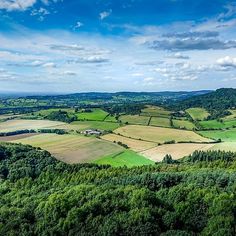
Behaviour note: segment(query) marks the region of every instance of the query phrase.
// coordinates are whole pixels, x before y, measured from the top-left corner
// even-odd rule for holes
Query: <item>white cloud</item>
[[[218,64],[223,67],[235,67],[236,69],[236,58],[230,57],[231,56],[227,56],[222,58],[221,58],[217,60],[217,64]]]
[[[52,62],[50,62],[42,64],[42,67],[47,68],[55,68],[56,66],[56,64]]]
[[[82,22],[78,21],[74,27],[74,29],[78,29],[82,27],[84,24]]]
[[[101,20],[103,20],[111,15],[112,11],[111,8],[109,11],[105,11],[100,13],[99,16]]]
[[[4,9],[8,11],[15,11],[13,10],[23,11],[33,6],[36,2],[36,0],[1,0],[0,3],[0,9]]]

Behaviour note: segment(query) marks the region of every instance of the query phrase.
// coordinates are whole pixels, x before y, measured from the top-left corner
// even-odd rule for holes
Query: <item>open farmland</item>
[[[191,122],[187,120],[180,120],[174,119],[172,120],[173,122],[173,126],[176,128],[184,128],[190,130],[194,130],[192,129],[196,128],[194,124]]]
[[[167,110],[163,109],[165,108],[154,106],[148,106],[141,111],[141,115],[146,116],[162,117],[166,117],[168,118],[170,116],[171,112]]]
[[[154,161],[162,161],[164,157],[168,154],[170,154],[174,160],[179,159],[192,153],[196,150],[203,150],[205,151],[213,147],[216,144],[201,144],[191,143],[193,144],[185,143],[181,143],[177,144],[169,144],[163,145],[146,150],[139,153],[146,157]]]
[[[128,145],[129,148],[137,152],[143,151],[151,148],[155,146],[156,146],[156,144],[151,142],[137,140],[133,139],[118,135],[114,134],[108,134],[103,136],[102,135],[102,139],[113,142],[120,142],[124,144]]]
[[[223,140],[221,141],[232,142],[236,142],[236,129],[232,129],[228,130],[222,130],[206,131],[199,131],[198,133],[204,136],[205,137],[218,140],[219,139]]]
[[[236,119],[234,120],[229,120],[220,122],[216,120],[200,121],[199,124],[202,128],[203,129],[222,129],[236,127]]]
[[[97,109],[92,109],[92,112],[84,112],[76,113],[77,118],[80,120],[88,120],[99,121],[103,121],[106,117],[108,114],[108,113],[101,109],[99,109],[95,108]]]
[[[203,120],[209,116],[210,115],[207,110],[206,110],[202,108],[190,108],[185,111],[191,116],[193,120]]]
[[[149,125],[153,126],[166,127],[170,127],[170,120],[169,118],[157,117],[151,117],[151,120]]]
[[[151,160],[147,159],[139,154],[136,153],[130,150],[126,150],[121,152],[120,153],[106,156],[100,159],[95,160],[94,163],[101,164],[108,164],[115,167],[124,166],[130,167],[134,166],[138,166],[154,164],[155,163]]]
[[[167,141],[175,140],[177,142],[191,142],[189,141],[196,142],[210,142],[211,140],[207,138],[202,137],[192,131],[180,130],[175,129],[158,127],[144,126],[133,125],[129,125],[127,126],[121,127],[117,129],[114,131],[116,134],[120,134],[126,137],[148,141],[159,143],[163,143]]]
[[[221,142],[223,143],[218,143],[214,145],[214,146],[209,149],[211,150],[216,150],[227,151],[236,152],[236,142]]]
[[[66,123],[56,121],[42,120],[27,120],[19,119],[21,120],[13,119],[15,120],[10,120],[0,123],[0,132],[10,132],[19,130],[34,129],[34,130],[37,129],[56,128],[61,128],[67,125]]]
[[[25,138],[12,141],[13,142],[31,145],[35,147],[39,147],[48,151],[57,158],[67,163],[73,163],[90,162],[95,159],[110,155],[114,155],[123,151],[124,149],[118,145],[102,140],[94,138],[87,137],[75,135],[68,135],[46,134],[41,134],[39,135],[33,136]]]
[[[147,125],[150,118],[145,116],[133,115],[123,115],[119,117],[119,120],[123,123],[134,124]]]

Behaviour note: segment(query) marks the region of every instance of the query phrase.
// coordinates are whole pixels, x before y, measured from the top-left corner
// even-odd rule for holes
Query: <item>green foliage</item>
[[[213,235],[228,236],[235,235],[236,209],[236,161],[235,154],[231,153],[210,152],[206,153],[202,152],[196,153],[188,161],[184,160],[176,164],[168,164],[164,163],[131,168],[123,167],[115,168],[93,164],[66,165],[56,160],[47,152],[23,145],[1,144],[0,149],[1,178],[0,183],[0,235],[145,235],[179,236],[202,235],[209,236]],[[168,156],[168,162],[172,159]]]
[[[65,111],[59,110],[57,111],[52,111],[49,115],[48,114],[45,118],[49,120],[58,121],[69,123],[73,122],[73,121],[77,120],[76,116],[72,115],[70,115]]]

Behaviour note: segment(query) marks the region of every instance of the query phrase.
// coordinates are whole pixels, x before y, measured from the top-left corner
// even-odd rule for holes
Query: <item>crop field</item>
[[[212,150],[218,150],[227,151],[236,152],[236,142],[221,142],[223,143],[219,143],[215,145],[211,148],[209,149]]]
[[[158,143],[164,143],[165,141],[169,141],[174,140],[177,142],[181,141],[186,142],[192,141],[193,142],[209,142],[212,140],[202,137],[194,132],[192,131],[180,130],[168,128],[157,127],[147,126],[129,125],[127,126],[121,127],[117,129],[114,131],[116,134],[120,134],[126,137],[143,140],[146,141],[150,141]]]
[[[54,121],[44,120],[25,120],[21,119],[19,120],[13,119],[15,120],[10,120],[0,123],[0,132],[8,132],[20,130],[31,129],[37,129],[54,128],[65,127],[66,123]]]
[[[71,129],[78,130],[94,129],[105,130],[110,130],[112,131],[120,127],[120,124],[118,123],[108,122],[94,121],[74,121],[76,122],[72,122],[69,126]]]
[[[190,130],[194,129],[195,128],[196,128],[194,124],[191,122],[187,120],[177,120],[173,119],[172,122],[173,120],[173,126],[177,128],[184,128]]]
[[[124,144],[128,145],[128,147],[134,151],[138,152],[146,150],[152,148],[156,146],[156,144],[151,142],[137,140],[133,139],[118,135],[114,134],[108,134],[103,136],[102,135],[102,139],[113,142],[115,141],[118,142],[122,142]]]
[[[101,109],[92,109],[92,112],[84,112],[76,113],[76,114],[78,118],[78,119],[83,120],[88,120],[99,121],[103,121],[106,117],[108,114],[108,113]]]
[[[215,140],[221,139],[222,141],[231,142],[236,142],[236,129],[232,129],[228,130],[222,130],[206,131],[201,131],[197,132],[199,133],[205,137],[206,137],[213,139],[217,139]]]
[[[109,155],[102,158],[94,161],[94,163],[101,164],[108,164],[115,167],[124,166],[130,167],[134,166],[138,166],[154,164],[155,163],[151,160],[147,159],[139,154],[136,153],[130,150],[126,150],[117,154]]]
[[[234,120],[229,120],[221,122],[217,121],[217,120],[201,121],[200,120],[199,125],[204,129],[222,129],[236,127],[236,119]]]
[[[193,120],[203,120],[209,116],[210,115],[207,110],[206,110],[202,108],[190,108],[185,111],[191,116]]]
[[[181,143],[179,144],[167,144],[152,148],[153,149],[146,150],[142,152],[140,152],[140,154],[154,161],[162,161],[165,156],[165,155],[169,154],[171,155],[173,159],[179,159],[192,153],[196,150],[207,150],[213,147],[216,144],[201,144],[191,143],[193,144],[187,143]]]
[[[119,120],[123,123],[134,124],[147,125],[150,118],[145,116],[133,115],[123,115],[119,117]]]
[[[123,151],[125,149],[120,146],[103,140],[87,137],[76,135],[68,135],[46,134],[40,134],[38,135],[29,137],[12,141],[13,142],[31,145],[35,147],[39,147],[48,151],[57,158],[67,163],[73,163],[90,162],[93,160],[100,158],[104,156],[114,155]]]
[[[165,110],[164,108],[155,106],[148,106],[141,111],[141,115],[146,116],[167,117],[168,119],[169,115],[170,117],[171,111]]]
[[[170,127],[170,120],[169,118],[157,117],[152,117],[149,125],[152,126],[168,127]]]
[[[0,136],[0,142],[7,142],[16,140],[30,137],[37,135],[40,135],[37,133],[24,133],[26,134],[21,134],[9,136]]]

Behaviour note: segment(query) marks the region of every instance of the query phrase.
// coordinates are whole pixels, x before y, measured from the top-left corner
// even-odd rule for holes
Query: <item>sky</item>
[[[15,92],[65,93],[98,91],[103,92],[128,91],[184,91],[214,89],[225,87],[236,87],[236,1],[216,0],[60,0],[0,0],[0,91]]]

